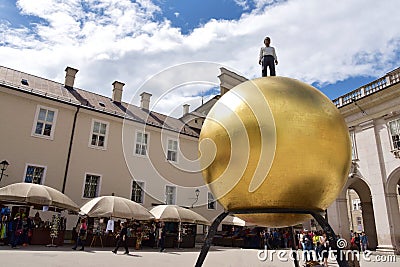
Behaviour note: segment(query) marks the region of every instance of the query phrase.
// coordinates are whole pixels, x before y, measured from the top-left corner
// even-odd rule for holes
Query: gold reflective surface
[[[204,179],[214,196],[225,209],[231,211],[240,209],[275,208],[309,209],[323,211],[335,200],[346,182],[351,160],[351,145],[347,127],[342,116],[330,100],[314,87],[293,79],[281,77],[264,77],[240,84],[222,96],[209,112],[201,131],[199,147]],[[241,219],[254,224],[275,227],[294,225],[309,219],[310,215],[282,214],[239,214]]]

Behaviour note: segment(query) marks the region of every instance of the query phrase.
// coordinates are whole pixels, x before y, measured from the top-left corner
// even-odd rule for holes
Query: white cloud
[[[243,10],[247,10],[249,9],[249,5],[247,0],[234,0],[235,3],[239,6],[243,8]]]
[[[126,82],[124,98],[127,102],[134,93],[149,77],[170,66],[190,61],[211,61],[233,68],[249,77],[259,77],[258,53],[266,34],[271,37],[279,58],[278,75],[293,77],[308,82],[333,83],[351,76],[364,75],[381,76],[387,71],[399,66],[400,18],[397,13],[400,8],[400,2],[396,0],[377,1],[373,0],[292,0],[284,1],[262,0],[254,1],[256,9],[237,20],[210,20],[202,26],[193,30],[189,35],[184,35],[167,20],[155,21],[154,16],[162,11],[150,1],[108,0],[69,1],[51,0],[18,0],[18,4],[22,14],[40,17],[45,23],[26,28],[17,28],[9,24],[0,24],[0,55],[3,65],[51,79],[63,82],[64,76],[63,70],[68,65],[79,69],[75,86],[110,96],[113,80]],[[187,100],[191,102],[194,94],[185,95],[176,95],[176,106],[181,106]],[[149,88],[155,100],[167,89],[158,84],[156,88]],[[156,106],[159,111],[166,112],[172,109],[165,104]],[[249,2],[237,0],[245,6]]]

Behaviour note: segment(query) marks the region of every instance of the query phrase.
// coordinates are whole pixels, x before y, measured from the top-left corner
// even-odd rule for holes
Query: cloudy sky
[[[400,0],[230,0],[99,0],[0,0],[0,64],[5,66],[60,82],[64,81],[64,68],[69,66],[79,69],[74,86],[111,97],[112,82],[117,80],[125,83],[123,100],[139,105],[137,94],[144,90],[153,94],[152,101],[157,102],[156,110],[167,113],[185,103],[191,103],[191,110],[200,103],[201,95],[211,95],[216,93],[218,66],[225,66],[249,78],[259,77],[258,53],[265,36],[270,36],[278,55],[277,75],[295,78],[314,85],[320,89],[332,99],[371,81],[400,66]],[[162,79],[171,79],[167,83]]]

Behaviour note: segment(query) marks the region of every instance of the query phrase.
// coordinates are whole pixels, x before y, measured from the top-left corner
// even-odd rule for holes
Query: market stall
[[[161,221],[165,223],[164,230],[166,231],[164,247],[188,247],[190,248],[195,246],[196,228],[196,224],[210,225],[209,221],[199,214],[189,209],[177,206],[178,205],[159,205],[149,210],[154,216],[157,221]]]
[[[91,246],[115,246],[116,242],[116,234],[118,234],[121,220],[125,220],[128,228],[128,246],[138,248],[144,245],[150,245],[154,244],[154,235],[150,234],[154,227],[150,222],[154,217],[149,211],[139,204],[128,199],[115,196],[101,196],[91,200],[82,206],[80,214],[88,217],[88,225],[87,244]],[[76,238],[76,234],[74,233],[72,238]]]
[[[69,197],[57,190],[47,186],[29,183],[16,183],[0,188],[0,204],[3,205],[11,206],[10,212],[2,216],[2,229],[4,224],[9,229],[4,230],[9,233],[7,242],[10,242],[10,238],[23,244],[52,245],[62,245],[64,241],[65,218],[61,216],[61,211],[65,210],[77,213],[79,208]],[[38,212],[36,213],[34,218],[28,217],[31,209],[41,210],[48,212],[53,212],[52,220],[44,222],[37,216]],[[15,230],[10,228],[15,225]]]

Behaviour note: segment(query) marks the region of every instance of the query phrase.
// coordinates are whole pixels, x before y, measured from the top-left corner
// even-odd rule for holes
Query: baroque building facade
[[[10,164],[7,170],[7,177],[2,179],[0,186],[21,182],[27,182],[47,185],[64,193],[80,206],[96,196],[115,195],[134,200],[149,209],[158,204],[174,204],[190,208],[211,220],[222,210],[204,185],[199,165],[196,160],[198,156],[197,145],[199,130],[190,126],[179,119],[171,117],[150,110],[151,93],[141,92],[141,106],[130,105],[122,101],[124,83],[116,81],[110,85],[110,97],[102,96],[74,87],[74,83],[78,70],[68,67],[65,71],[65,83],[59,83],[5,67],[0,67],[0,137],[1,143],[0,158],[7,160]],[[67,230],[75,226],[77,217],[67,215]]]
[[[64,84],[55,82],[4,67],[0,68],[0,121],[2,125],[0,159],[7,159],[11,164],[7,170],[8,177],[2,180],[0,186],[18,182],[33,182],[47,185],[64,192],[80,206],[95,196],[113,194],[132,199],[148,208],[161,203],[175,204],[192,208],[210,220],[214,219],[222,210],[204,185],[200,172],[188,172],[198,155],[197,142],[203,122],[214,103],[225,93],[248,79],[225,68],[221,68],[220,81],[220,94],[190,112],[188,104],[183,106],[183,117],[174,118],[149,110],[151,93],[142,92],[140,106],[130,105],[121,101],[124,84],[116,80],[112,85],[112,97],[106,97],[73,87],[77,70],[67,67]],[[338,198],[327,210],[328,221],[341,237],[350,240],[350,230],[363,231],[368,235],[370,248],[389,253],[400,253],[400,211],[399,207],[400,167],[400,67],[374,81],[333,100],[348,125],[353,151],[352,167],[346,184]],[[70,227],[76,222],[71,219]]]

